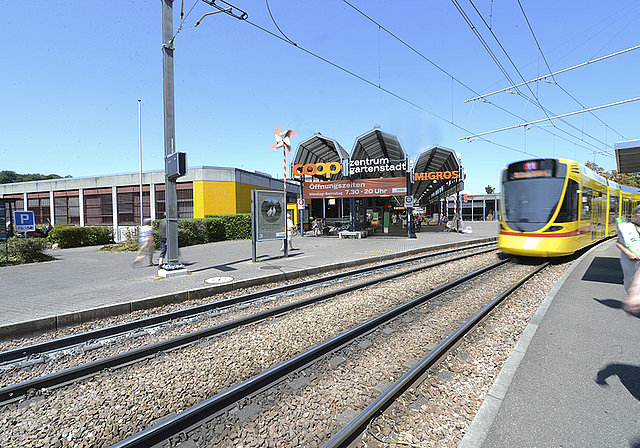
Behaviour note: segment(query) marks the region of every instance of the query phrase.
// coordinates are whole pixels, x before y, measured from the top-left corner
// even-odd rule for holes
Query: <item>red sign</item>
[[[312,182],[304,182],[304,197],[308,199],[317,198],[332,198],[365,197],[400,196],[405,196],[407,191],[406,186],[407,179],[403,177],[398,177],[394,178],[367,179],[334,181]]]

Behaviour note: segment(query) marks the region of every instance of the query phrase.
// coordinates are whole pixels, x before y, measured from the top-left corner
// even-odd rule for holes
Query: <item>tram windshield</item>
[[[560,202],[564,183],[564,178],[545,177],[541,178],[510,180],[504,180],[502,187],[502,200],[501,205],[503,217],[510,228],[524,232],[538,231],[549,222]]]

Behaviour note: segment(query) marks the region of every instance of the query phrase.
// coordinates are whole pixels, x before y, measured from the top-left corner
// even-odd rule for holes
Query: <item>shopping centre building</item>
[[[415,160],[410,161],[397,136],[375,128],[356,139],[350,155],[336,140],[317,133],[298,144],[290,164],[286,190],[288,209],[295,212],[295,221],[307,224],[311,217],[325,219],[329,225],[348,224],[355,228],[387,228],[395,215],[402,215],[408,210],[421,213],[426,218],[460,215],[464,221],[474,220],[497,219],[497,195],[463,195],[465,174],[459,154],[442,146],[435,146],[421,152]],[[115,227],[117,240],[122,229],[140,224],[140,190],[142,186],[142,214],[144,218],[161,219],[165,217],[165,171],[145,172],[92,177],[70,178],[0,185],[0,198],[14,199],[13,209],[34,211],[36,224],[65,222],[74,225],[106,225]],[[251,189],[283,191],[284,181],[263,173],[235,168],[204,167],[189,167],[187,175],[177,179],[178,218],[203,218],[207,215],[251,213]],[[297,200],[302,198],[306,206],[298,212]],[[414,199],[407,205],[407,197]]]

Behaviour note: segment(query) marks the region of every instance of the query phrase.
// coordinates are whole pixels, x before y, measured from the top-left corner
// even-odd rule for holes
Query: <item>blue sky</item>
[[[377,126],[397,136],[412,159],[435,143],[459,152],[467,172],[466,190],[476,194],[489,184],[497,188],[500,170],[510,162],[532,157],[565,157],[583,162],[594,161],[607,170],[615,169],[614,142],[640,138],[640,101],[555,120],[554,125],[521,127],[466,141],[462,137],[546,118],[532,96],[553,116],[639,97],[640,48],[554,76],[556,83],[540,82],[519,89],[522,94],[502,93],[478,102],[463,102],[467,99],[503,88],[520,81],[554,72],[640,45],[640,0],[562,2],[547,0],[502,2],[490,0],[427,1],[327,0],[320,2],[284,0],[237,0],[230,3],[248,13],[249,24],[224,14],[209,15],[195,28],[195,23],[214,8],[200,0],[174,2],[175,39],[175,88],[176,150],[187,152],[188,166],[226,166],[261,171],[282,178],[282,153],[271,150],[276,126],[298,132],[292,146],[318,132],[337,140],[350,153],[356,138]],[[1,170],[80,177],[138,171],[138,99],[142,100],[143,170],[163,170],[163,141],[161,1],[116,1],[112,2],[5,2],[2,7],[3,68],[0,73]],[[283,38],[269,14],[268,7],[280,29],[297,47],[264,31],[259,26]],[[476,29],[495,56],[491,56],[472,29]],[[180,20],[182,6],[187,19]]]

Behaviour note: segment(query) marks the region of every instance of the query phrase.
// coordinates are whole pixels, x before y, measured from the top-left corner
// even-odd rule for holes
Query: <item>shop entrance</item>
[[[408,232],[407,225],[407,209],[398,205],[401,198],[391,197],[368,197],[366,198],[354,198],[355,210],[354,208],[355,230],[368,230],[371,236],[397,236],[406,237]],[[324,222],[324,226],[333,230],[346,227],[350,225],[351,198],[324,198],[311,200],[309,224],[312,220],[319,219]]]

